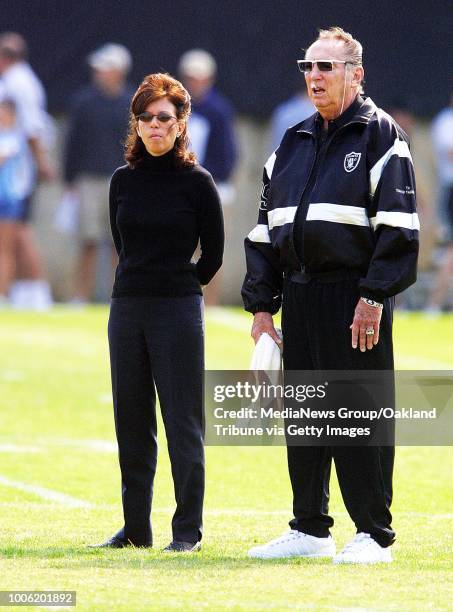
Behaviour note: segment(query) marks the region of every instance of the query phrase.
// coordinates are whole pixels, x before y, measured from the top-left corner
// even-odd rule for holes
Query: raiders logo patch
[[[344,168],[346,172],[351,172],[356,169],[360,161],[361,157],[361,153],[351,152],[346,155],[344,159]]]

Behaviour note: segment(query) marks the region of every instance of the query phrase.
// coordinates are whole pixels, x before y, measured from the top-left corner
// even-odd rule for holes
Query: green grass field
[[[394,547],[394,564],[368,567],[335,566],[324,560],[301,560],[259,561],[246,558],[247,548],[283,533],[291,516],[291,496],[283,447],[207,447],[207,483],[203,551],[193,556],[164,556],[160,551],[171,539],[170,521],[174,505],[170,470],[161,426],[160,431],[160,453],[153,506],[154,549],[89,550],[86,544],[103,540],[121,526],[120,482],[115,445],[106,338],[107,307],[76,311],[61,307],[43,315],[2,311],[0,315],[0,590],[77,590],[77,607],[84,610],[248,609],[383,610],[451,609],[452,495],[451,491],[452,447],[398,447],[393,512],[398,539]],[[432,320],[416,314],[395,317],[396,366],[403,369],[453,369],[453,317],[447,315]],[[247,369],[251,357],[250,318],[236,309],[215,310],[207,313],[207,367],[211,369]],[[345,511],[335,478],[332,480],[331,510],[336,522],[333,532],[338,550],[355,532]]]

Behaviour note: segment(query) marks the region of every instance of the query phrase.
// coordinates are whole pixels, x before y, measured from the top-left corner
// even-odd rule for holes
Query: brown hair
[[[144,158],[147,153],[143,143],[137,132],[138,121],[136,117],[145,111],[148,105],[157,99],[166,98],[176,107],[177,118],[185,124],[180,136],[175,140],[174,151],[177,164],[182,167],[195,165],[196,161],[196,155],[188,149],[189,141],[187,131],[187,122],[191,109],[190,95],[180,82],[168,74],[160,73],[154,73],[145,77],[132,98],[129,116],[129,129],[125,144],[125,160],[131,168],[135,168]]]

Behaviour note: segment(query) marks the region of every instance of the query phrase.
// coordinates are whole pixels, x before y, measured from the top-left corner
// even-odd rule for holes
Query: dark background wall
[[[453,89],[452,66],[453,0],[367,0],[283,0],[78,0],[0,0],[1,30],[14,30],[23,34],[29,42],[31,63],[46,85],[51,112],[65,111],[69,95],[89,76],[85,60],[87,54],[104,42],[120,42],[129,47],[135,60],[131,80],[135,85],[147,73],[163,70],[175,73],[179,56],[188,48],[201,47],[213,53],[219,63],[219,86],[233,101],[238,111],[259,118],[267,117],[274,106],[292,93],[302,82],[294,60],[302,55],[301,48],[309,45],[315,39],[317,28],[340,25],[360,40],[364,46],[364,60],[366,72],[366,92],[381,106],[388,106],[395,99],[406,101],[418,115],[430,117],[447,103],[449,92]]]

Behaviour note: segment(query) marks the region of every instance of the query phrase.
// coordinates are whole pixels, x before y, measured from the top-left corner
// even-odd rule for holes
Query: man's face
[[[1,53],[0,54],[0,74],[2,74],[8,69],[11,64],[11,63],[7,58],[3,57]]]
[[[95,84],[103,91],[108,93],[112,91],[116,91],[122,87],[124,83],[125,79],[125,75],[123,71],[116,69],[93,69],[92,73]]]
[[[213,78],[196,78],[183,75],[183,80],[184,84],[191,95],[195,101],[202,100],[206,93],[212,87],[213,83]]]
[[[309,97],[316,108],[324,119],[331,120],[339,116],[341,111],[344,96],[344,110],[350,105],[357,93],[356,89],[351,90],[352,70],[346,70],[346,63],[334,63],[332,71],[322,72],[315,63],[311,72],[304,74]],[[345,60],[344,42],[335,40],[317,40],[306,52],[305,59],[314,62],[318,60]]]

